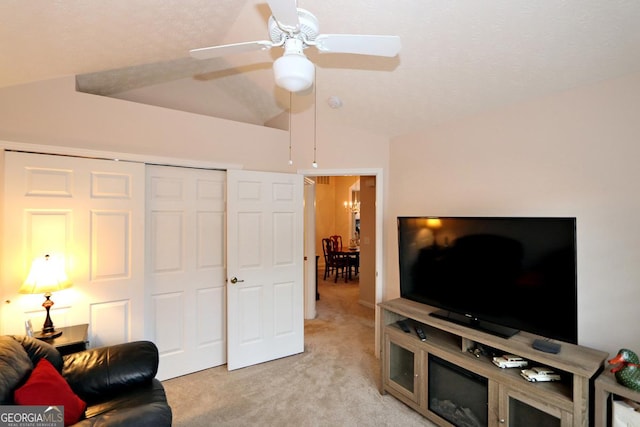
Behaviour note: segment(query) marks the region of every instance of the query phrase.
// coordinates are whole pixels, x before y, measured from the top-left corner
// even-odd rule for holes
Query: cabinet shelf
[[[616,378],[610,369],[605,369],[598,377],[595,382],[595,412],[594,414],[596,425],[605,427],[611,425],[612,421],[609,418],[609,414],[612,410],[611,406],[614,396],[617,398],[627,399],[633,402],[640,403],[640,392],[626,387],[617,382]]]
[[[381,308],[381,329],[385,343],[382,354],[383,376],[381,392],[389,392],[436,423],[449,426],[448,422],[429,410],[427,384],[429,380],[425,361],[429,355],[434,355],[464,369],[487,379],[489,383],[489,413],[496,416],[490,417],[489,426],[503,425],[505,419],[509,420],[509,408],[520,408],[509,404],[510,400],[523,396],[529,405],[560,420],[562,426],[588,424],[589,381],[601,368],[608,355],[604,352],[563,342],[560,354],[548,354],[532,348],[533,340],[543,338],[533,334],[521,332],[510,338],[502,338],[429,315],[436,308],[401,298],[378,304]],[[490,356],[482,355],[478,357],[466,350],[477,345],[496,350],[500,354],[515,354],[529,361],[529,366],[547,366],[561,375],[561,382],[528,382],[520,376],[520,368],[501,369],[493,364]],[[400,378],[391,378],[386,375],[393,370],[394,361],[388,355],[391,346],[400,346],[407,352],[412,353],[415,361],[411,378],[405,378],[402,385]],[[421,326],[427,337],[426,341],[421,341],[414,331],[416,326]],[[408,334],[397,325],[397,320],[404,320],[411,330]],[[411,383],[411,392],[406,394],[402,388]]]

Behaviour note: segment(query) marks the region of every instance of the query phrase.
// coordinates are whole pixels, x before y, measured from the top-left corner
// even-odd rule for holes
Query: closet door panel
[[[226,172],[220,171],[149,165],[147,171],[147,282],[149,297],[148,334],[158,346],[160,355],[159,379],[167,379],[226,363],[225,258],[225,192]]]
[[[24,321],[30,319],[36,331],[41,328],[44,311],[41,306],[43,295],[21,295],[16,292],[28,273],[32,259],[49,254],[64,258],[66,272],[73,284],[71,288],[54,293],[51,315],[55,328],[88,322],[90,346],[108,345],[144,338],[144,165],[137,163],[7,151],[4,156],[4,185],[2,274],[3,298],[11,302],[2,306],[2,333],[24,333]]]

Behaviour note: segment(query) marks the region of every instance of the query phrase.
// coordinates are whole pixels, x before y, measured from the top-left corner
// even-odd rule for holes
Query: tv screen
[[[439,309],[434,315],[505,337],[509,337],[521,330],[549,338],[577,344],[577,281],[576,258],[576,218],[544,217],[398,217],[398,232],[401,297],[430,305]]]

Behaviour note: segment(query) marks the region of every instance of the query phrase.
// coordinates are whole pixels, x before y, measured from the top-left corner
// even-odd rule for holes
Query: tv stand
[[[487,332],[494,335],[505,338],[509,338],[521,331],[516,329],[481,320],[473,317],[445,310],[436,310],[438,311],[431,312],[430,315],[462,325]]]
[[[444,369],[444,375],[456,376],[460,370],[464,383],[465,373],[480,379],[485,391],[477,397],[489,427],[516,425],[546,425],[550,422],[565,427],[583,427],[589,424],[590,380],[601,371],[608,354],[598,350],[563,342],[561,351],[557,354],[546,353],[532,348],[533,340],[545,338],[522,331],[508,338],[503,337],[432,315],[436,309],[431,306],[401,298],[380,303],[380,328],[382,337],[381,367],[382,371],[381,394],[389,393],[439,426],[455,425],[438,412],[438,391],[436,377],[431,378],[429,365],[439,358],[454,366],[454,370]],[[478,346],[493,349],[501,354],[514,354],[528,361],[530,367],[541,366],[549,367],[562,376],[559,382],[530,383],[521,377],[519,368],[500,369],[492,363],[491,357],[473,352]],[[397,320],[404,320],[413,332],[416,326],[422,328],[426,335],[426,341],[421,341],[416,334],[403,332],[397,324]],[[444,394],[459,389],[465,400],[469,396],[471,387],[451,386],[447,379]],[[450,396],[441,396],[448,401]]]

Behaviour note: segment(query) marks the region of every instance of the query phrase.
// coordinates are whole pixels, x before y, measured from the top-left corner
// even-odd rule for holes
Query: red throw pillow
[[[20,405],[33,405],[64,406],[64,424],[67,426],[78,422],[83,415],[86,408],[86,403],[77,396],[66,381],[51,363],[43,357],[37,364],[25,384],[17,389],[14,393],[14,401]]]

